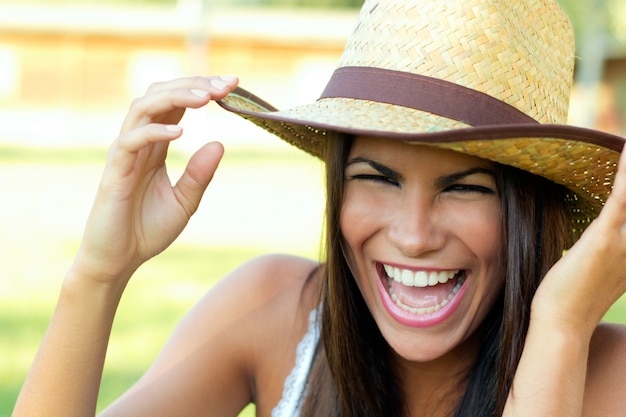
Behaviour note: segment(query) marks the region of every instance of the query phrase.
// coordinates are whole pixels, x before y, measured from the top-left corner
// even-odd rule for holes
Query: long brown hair
[[[473,367],[458,383],[466,387],[455,412],[456,417],[468,417],[501,415],[523,347],[528,326],[532,298],[544,274],[562,256],[562,252],[573,240],[568,213],[565,203],[566,189],[542,178],[511,167],[498,165],[497,186],[501,197],[502,247],[501,254],[502,266],[506,279],[502,295],[478,330],[482,333],[483,342]],[[362,297],[342,252],[342,237],[339,224],[343,195],[345,166],[353,137],[339,136],[327,139],[326,164],[326,265],[324,272],[322,295],[322,339],[311,373],[301,416],[311,417],[320,415],[339,417],[368,416],[376,417],[401,416],[406,414],[404,396],[391,356],[391,349],[381,334]]]

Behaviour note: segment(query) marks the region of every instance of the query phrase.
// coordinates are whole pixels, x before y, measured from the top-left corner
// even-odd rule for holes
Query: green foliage
[[[262,249],[174,245],[167,251],[150,261],[139,270],[129,286],[116,318],[102,384],[99,406],[100,410],[117,398],[139,378],[153,360],[176,324],[189,309],[218,279],[243,262],[263,252]],[[17,297],[6,298],[0,296],[0,354],[3,359],[3,365],[0,369],[0,417],[10,416],[22,382],[43,336],[54,307],[54,297],[58,281],[52,280],[47,291],[41,288],[37,292],[47,292],[49,296],[23,294]],[[75,250],[77,243],[67,247],[68,260]],[[243,415],[252,415],[249,407]],[[9,276],[13,271],[4,271]]]
[[[129,387],[144,373],[184,314],[216,281],[247,260],[269,251],[266,247],[198,244],[176,242],[170,248],[141,267],[130,282],[116,317],[106,363],[98,409],[102,410]],[[34,223],[17,226],[21,241],[7,241],[13,233],[0,233],[0,247],[5,249],[0,259],[3,275],[0,285],[0,387],[0,417],[10,416],[19,391],[49,322],[64,272],[71,263],[79,242],[69,230],[61,236],[44,228],[30,231],[41,223],[35,219],[29,219]],[[0,175],[12,175],[11,186],[0,190],[0,200],[19,205],[25,211],[55,210],[54,205],[47,207],[30,207],[25,205],[32,199],[23,197],[42,191],[34,187],[56,180],[81,182],[84,177],[93,177],[94,188],[107,155],[106,149],[25,147],[2,145],[0,149]],[[294,149],[235,149],[228,150],[222,164],[222,169],[245,170],[283,167],[287,169],[310,162],[312,158]],[[168,156],[168,164],[174,170],[182,169],[190,156],[172,149]],[[65,203],[74,205],[86,196],[77,193],[72,200],[63,195]],[[254,407],[250,405],[240,416],[254,416]],[[298,252],[295,248],[294,254],[316,257],[317,253]],[[51,253],[30,253],[42,248],[46,252],[53,246]],[[59,213],[52,212],[49,220],[54,222]],[[47,179],[40,184],[36,179],[43,175]],[[49,196],[56,199],[60,192],[54,192]],[[32,242],[31,235],[42,242]],[[48,173],[63,171],[62,175]],[[10,215],[11,211],[1,212]]]
[[[625,31],[626,21],[626,16],[624,12],[626,8],[623,0],[558,0],[560,5],[570,18],[575,29],[577,45],[581,45],[586,37],[603,36],[605,40],[612,42],[619,42],[623,40]]]

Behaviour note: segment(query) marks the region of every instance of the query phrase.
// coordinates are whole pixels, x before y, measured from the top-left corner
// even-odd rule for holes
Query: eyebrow
[[[445,188],[451,185],[465,177],[477,174],[485,174],[491,176],[495,179],[496,177],[494,170],[488,168],[478,167],[474,167],[466,170],[439,177],[434,181],[435,186],[439,188]],[[370,159],[361,157],[357,157],[348,161],[347,166],[357,163],[366,163],[381,174],[399,182],[401,182],[403,178],[401,174],[390,168]]]
[[[494,171],[490,169],[486,168],[478,167],[474,167],[461,172],[455,173],[449,175],[441,176],[435,180],[435,185],[439,188],[445,188],[464,178],[465,177],[477,174],[485,174],[490,176],[495,179],[496,175]]]
[[[347,167],[353,164],[360,163],[366,163],[377,171],[381,174],[393,180],[400,182],[403,178],[403,176],[394,170],[373,160],[361,157],[357,157],[348,161],[345,167]]]

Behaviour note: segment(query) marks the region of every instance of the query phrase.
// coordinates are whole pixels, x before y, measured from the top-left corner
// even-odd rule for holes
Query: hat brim
[[[289,143],[317,157],[322,157],[325,140],[334,132],[349,134],[381,137],[449,149],[508,165],[542,176],[566,187],[575,193],[577,209],[578,222],[588,223],[596,217],[609,195],[620,154],[626,141],[618,136],[596,130],[566,125],[521,124],[492,125],[473,127],[460,122],[414,109],[391,104],[348,98],[324,98],[310,104],[281,111],[242,88],[238,88],[217,103],[223,108],[245,118]]]

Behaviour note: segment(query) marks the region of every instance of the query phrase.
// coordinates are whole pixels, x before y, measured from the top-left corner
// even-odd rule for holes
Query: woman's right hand
[[[198,206],[202,196],[212,177],[223,154],[223,149],[220,143],[207,143],[191,157],[184,172],[173,186],[166,170],[165,159],[170,141],[180,138],[183,130],[177,125],[187,108],[199,108],[216,99],[221,99],[234,89],[238,81],[235,77],[191,77],[153,84],[144,96],[132,102],[118,138],[111,146],[99,188],[85,228],[84,236],[70,275],[89,279],[123,288],[131,274],[144,262],[168,247],[181,232]]]

